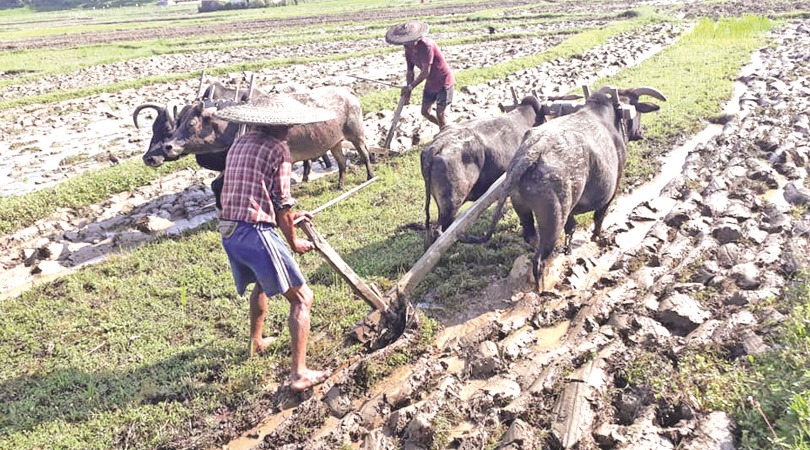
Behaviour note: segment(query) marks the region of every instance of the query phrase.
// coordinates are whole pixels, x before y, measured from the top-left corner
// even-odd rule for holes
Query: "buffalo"
[[[425,206],[425,249],[431,245],[435,236],[430,224],[430,208],[431,196],[435,199],[439,214],[437,227],[443,232],[450,226],[463,203],[479,199],[505,171],[524,135],[530,128],[540,125],[545,120],[542,106],[535,96],[525,96],[517,106],[509,108],[508,113],[496,117],[470,120],[446,127],[437,134],[432,142],[423,149],[421,155],[421,169],[425,184],[426,201]]]
[[[365,143],[361,107],[358,99],[345,88],[335,87],[322,87],[308,91],[286,94],[305,104],[329,110],[335,113],[336,118],[325,122],[292,126],[288,135],[288,143],[293,161],[304,161],[321,156],[330,150],[337,161],[339,171],[338,188],[343,189],[347,159],[343,152],[342,145],[343,140],[348,140],[353,144],[365,165],[368,179],[373,178],[368,149]],[[202,155],[227,151],[238,133],[239,125],[219,118],[214,114],[218,110],[232,106],[235,102],[223,101],[202,100],[195,102],[178,116],[176,131],[163,147],[163,154],[169,158],[176,158],[183,154],[191,154]],[[309,166],[304,167],[303,181],[308,181]]]
[[[177,101],[173,101],[164,106],[154,103],[145,103],[136,107],[133,113],[133,121],[136,127],[140,129],[139,117],[143,110],[155,109],[157,115],[152,124],[152,135],[149,146],[143,157],[143,161],[149,167],[159,167],[163,162],[176,160],[177,157],[167,158],[163,150],[165,144],[175,132],[178,117],[185,113],[188,107]],[[238,97],[236,88],[231,88],[217,82],[208,85],[200,95],[200,99],[207,100],[228,99],[242,101],[247,101],[249,94],[247,89],[239,89]],[[198,158],[198,162],[202,167],[214,170],[222,170],[205,165],[210,160],[214,166],[218,166],[219,158],[214,157]],[[255,91],[254,95],[263,95],[260,91]]]
[[[592,239],[603,246],[601,227],[609,206],[617,193],[627,158],[627,142],[642,139],[639,113],[650,113],[660,109],[655,103],[639,102],[641,96],[646,95],[665,102],[667,98],[657,89],[646,87],[618,90],[605,87],[589,97],[583,107],[576,112],[550,121],[527,132],[506,171],[505,187],[498,202],[489,231],[482,241],[490,239],[502,214],[506,197],[510,195],[523,229],[523,239],[537,248],[531,264],[537,291],[543,290],[546,265],[562,232],[566,234],[565,247],[567,252],[576,224],[574,215],[593,211],[594,228]]]

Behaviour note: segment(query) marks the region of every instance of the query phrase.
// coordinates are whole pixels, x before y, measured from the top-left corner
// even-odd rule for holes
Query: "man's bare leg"
[[[289,328],[290,326],[292,360],[291,365],[291,390],[296,391],[302,391],[321,383],[327,379],[330,374],[329,372],[311,370],[306,367],[306,351],[310,328],[310,309],[315,295],[307,285],[290,288],[284,295],[290,303]]]
[[[439,126],[439,122],[437,118],[431,113],[430,109],[432,105],[423,105],[421,110],[421,114],[427,119],[431,122]]]
[[[258,283],[256,283],[251,293],[250,300],[250,329],[249,350],[248,355],[251,357],[264,351],[275,338],[262,338],[263,323],[266,315],[268,298]]]
[[[441,105],[437,104],[436,111],[437,121],[437,125],[439,125],[441,131],[446,125],[446,121],[445,116],[446,105]]]

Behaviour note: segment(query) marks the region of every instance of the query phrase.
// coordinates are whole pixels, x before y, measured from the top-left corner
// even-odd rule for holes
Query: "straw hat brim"
[[[393,45],[401,45],[415,41],[423,37],[427,34],[429,26],[426,23],[415,21],[397,24],[387,30],[385,38],[386,42]]]
[[[325,109],[308,106],[290,97],[278,95],[280,96],[262,97],[248,103],[225,108],[216,112],[216,116],[227,121],[244,124],[261,125],[297,125],[327,121],[337,118],[335,113]]]

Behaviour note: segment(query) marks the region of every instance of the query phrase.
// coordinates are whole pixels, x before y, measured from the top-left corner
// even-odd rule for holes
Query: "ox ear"
[[[660,108],[660,106],[656,104],[647,102],[639,102],[639,103],[635,105],[636,110],[641,113],[648,113],[658,111]]]

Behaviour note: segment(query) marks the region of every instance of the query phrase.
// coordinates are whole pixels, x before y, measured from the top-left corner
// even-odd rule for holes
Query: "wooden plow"
[[[374,310],[360,322],[349,335],[364,344],[370,349],[382,348],[395,340],[402,334],[411,316],[408,297],[414,289],[436,265],[442,256],[477,219],[488,207],[498,199],[505,179],[505,175],[496,181],[486,193],[462,214],[457,219],[433,244],[415,264],[384,296],[372,285],[366,282],[346,263],[309,220],[299,219],[295,223],[308,237],[316,249],[334,270],[339,275],[348,283],[354,293],[368,304]],[[377,178],[372,178],[312,211],[315,214],[332,205],[347,198],[374,182]]]

